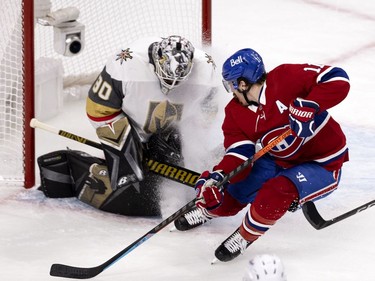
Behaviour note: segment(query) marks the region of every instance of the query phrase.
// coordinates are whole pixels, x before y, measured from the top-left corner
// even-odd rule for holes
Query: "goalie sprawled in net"
[[[109,60],[89,91],[86,107],[87,116],[95,129],[103,148],[105,159],[94,157],[82,152],[67,150],[56,151],[39,157],[38,162],[41,173],[42,184],[40,189],[49,197],[57,197],[76,196],[82,201],[102,210],[126,215],[147,216],[160,215],[160,193],[158,187],[160,180],[158,176],[148,172],[144,161],[149,157],[172,164],[183,164],[181,149],[183,144],[180,129],[181,122],[194,122],[198,125],[205,124],[217,111],[216,93],[217,91],[214,72],[215,66],[211,56],[200,50],[194,48],[190,41],[180,36],[173,35],[166,38],[148,38],[140,40],[127,47],[121,49]]]

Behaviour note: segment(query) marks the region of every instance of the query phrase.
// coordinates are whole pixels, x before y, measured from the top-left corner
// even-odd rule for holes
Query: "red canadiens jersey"
[[[289,128],[289,103],[298,97],[319,103],[320,109],[315,118],[316,130],[313,136],[306,138],[302,138],[291,135],[272,149],[270,153],[279,165],[286,168],[307,162],[314,161],[324,166],[329,170],[334,170],[340,168],[344,162],[348,160],[348,154],[345,136],[339,125],[329,114],[326,110],[338,104],[347,96],[350,86],[348,77],[345,71],[341,68],[322,65],[298,64],[284,64],[277,67],[267,74],[266,82],[261,92],[258,106],[253,105],[246,107],[240,104],[236,99],[232,99],[225,108],[225,117],[222,127],[224,135],[224,144],[226,153],[221,162],[213,168],[217,170],[222,170],[227,174],[254,154],[256,142],[260,142],[262,147],[281,134]],[[251,167],[230,181],[235,182],[243,178]]]

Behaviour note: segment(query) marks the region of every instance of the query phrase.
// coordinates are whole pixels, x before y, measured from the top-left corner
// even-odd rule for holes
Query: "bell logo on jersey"
[[[237,59],[231,59],[230,61],[231,67],[233,67],[241,63],[243,63],[243,60],[241,56],[238,56]]]

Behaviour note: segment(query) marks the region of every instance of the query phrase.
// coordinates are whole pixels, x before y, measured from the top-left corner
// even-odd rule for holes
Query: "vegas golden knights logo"
[[[164,131],[177,121],[179,121],[181,118],[183,106],[182,104],[174,104],[167,101],[161,102],[150,102],[149,109],[147,114],[146,123],[144,127],[145,132],[150,133],[155,133],[160,131]]]
[[[120,53],[115,56],[117,56],[116,61],[118,61],[119,59],[121,66],[124,61],[127,61],[127,59],[131,59],[133,58],[131,54],[134,53],[128,48],[126,49],[122,49]]]

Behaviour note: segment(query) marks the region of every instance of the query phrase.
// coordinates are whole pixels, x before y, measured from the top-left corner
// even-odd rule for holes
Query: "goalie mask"
[[[180,36],[173,35],[163,39],[162,41],[154,43],[152,50],[152,57],[155,68],[155,73],[160,81],[162,92],[166,94],[175,87],[179,86],[181,82],[185,80],[191,72],[193,65],[194,48],[190,41]]]

